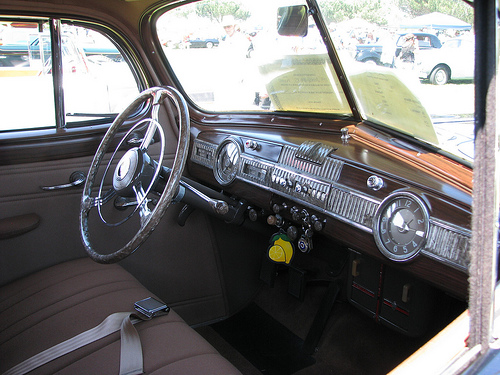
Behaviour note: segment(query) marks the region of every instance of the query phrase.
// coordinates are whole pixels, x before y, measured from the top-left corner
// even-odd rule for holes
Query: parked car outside
[[[473,79],[474,75],[474,44],[472,38],[454,38],[446,41],[441,49],[433,49],[421,51],[416,62],[416,69],[418,69],[420,78],[427,80],[436,85],[443,85],[447,83],[451,80]]]
[[[215,38],[201,38],[197,37],[194,39],[188,39],[187,41],[189,48],[211,48],[219,46],[219,39]]]
[[[15,67],[19,68],[32,66],[34,61],[40,61],[40,50],[44,50],[43,55],[43,62],[50,58],[50,44],[48,43],[49,35],[42,35],[40,36],[34,36],[29,40],[20,40],[14,43],[0,44],[0,67]],[[66,61],[71,60],[77,62],[89,58],[95,62],[101,59],[107,59],[118,62],[120,61],[121,55],[117,48],[112,45],[109,41],[105,44],[88,44],[90,43],[81,44],[71,35],[63,35],[63,40],[66,47],[63,51],[63,55]],[[40,45],[40,38],[44,39],[42,45]],[[76,67],[69,70],[74,72]]]
[[[29,65],[28,57],[27,48],[22,42],[16,43],[0,44],[0,67],[23,67]],[[26,40],[25,43],[29,43]]]
[[[386,63],[382,62],[382,54],[384,48],[389,48],[389,44],[385,45],[375,43],[373,44],[360,44],[356,46],[356,51],[355,60],[360,62],[369,63],[373,63],[379,65],[387,65],[393,67],[393,62]],[[442,44],[438,37],[434,34],[421,32],[411,32],[418,39],[419,50],[441,49]],[[404,36],[408,33],[399,33],[394,48],[394,54],[393,58],[396,58],[399,54],[404,41]]]
[[[21,75],[33,75],[50,74],[52,69],[50,39],[49,35],[42,34],[31,39],[10,44],[0,45],[0,67],[7,68],[0,72],[0,75],[10,74],[10,76]],[[79,73],[83,74],[88,73],[88,62],[84,51],[76,45],[71,37],[67,35],[62,35],[62,60],[65,73]]]

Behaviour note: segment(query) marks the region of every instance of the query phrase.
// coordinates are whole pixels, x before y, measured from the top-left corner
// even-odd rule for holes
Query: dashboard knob
[[[367,180],[367,184],[368,188],[373,189],[371,190],[377,191],[381,189],[384,185],[384,180],[380,177],[375,175],[371,175]]]
[[[309,212],[305,209],[303,209],[300,213],[300,217],[303,221],[308,222],[309,220]]]
[[[280,227],[283,223],[283,218],[279,215],[269,215],[267,218],[267,222],[269,225],[276,226]]]
[[[272,205],[272,208],[273,212],[277,214],[284,210],[286,210],[288,206],[286,205],[288,204],[284,203],[280,205],[275,203],[275,204]]]
[[[254,208],[250,208],[248,212],[249,218],[250,220],[254,222],[257,221],[258,217],[258,212]]]
[[[245,147],[250,149],[253,150],[257,150],[261,147],[260,146],[256,141],[252,140],[246,140],[245,145]]]
[[[273,226],[276,225],[277,221],[277,219],[275,215],[269,215],[267,218],[267,222],[268,224]]]
[[[320,220],[317,216],[313,215],[311,217],[311,222],[315,231],[318,232],[322,230],[324,226],[324,222]]]
[[[298,231],[297,227],[293,226],[291,226],[287,228],[287,235],[293,242],[298,236]]]

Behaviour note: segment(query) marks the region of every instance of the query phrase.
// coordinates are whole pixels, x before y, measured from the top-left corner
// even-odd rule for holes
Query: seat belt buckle
[[[148,298],[135,302],[134,306],[135,310],[136,310],[150,319],[158,316],[167,314],[170,309],[166,304],[152,297],[148,297]]]

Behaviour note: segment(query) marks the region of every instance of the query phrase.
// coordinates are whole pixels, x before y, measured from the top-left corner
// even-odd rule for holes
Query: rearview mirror
[[[277,21],[277,30],[279,35],[286,36],[299,36],[303,37],[307,35],[308,25],[308,13],[306,5],[297,5],[293,6],[282,7],[278,8]]]

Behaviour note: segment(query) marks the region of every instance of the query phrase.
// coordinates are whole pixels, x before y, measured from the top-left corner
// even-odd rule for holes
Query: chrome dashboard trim
[[[308,162],[303,159],[297,158],[298,148],[285,145],[279,158],[278,163],[288,166],[313,175],[320,178],[323,178],[330,181],[338,181],[344,162],[340,160],[329,157],[325,157],[322,164],[312,163]]]
[[[330,153],[335,151],[336,149],[335,147],[324,145],[319,142],[305,141],[298,148],[295,154],[295,158],[322,165]]]
[[[471,232],[448,223],[432,218],[431,217],[429,233],[426,245],[422,250],[422,254],[447,264],[455,268],[463,271],[467,271],[468,265],[470,260],[469,255]]]
[[[197,139],[196,139],[193,147],[193,151],[191,155],[191,160],[208,168],[213,169],[213,165],[215,152],[217,148],[217,145]]]
[[[381,202],[378,200],[347,188],[338,183],[331,187],[332,194],[330,195],[326,211],[327,212],[335,215],[333,217],[342,218],[342,221],[352,224],[356,224],[357,227],[369,233],[373,233],[372,226],[372,222],[376,211]]]

